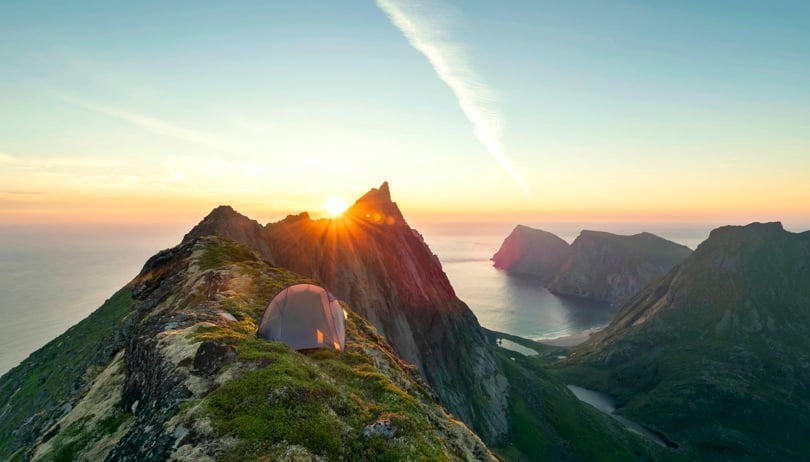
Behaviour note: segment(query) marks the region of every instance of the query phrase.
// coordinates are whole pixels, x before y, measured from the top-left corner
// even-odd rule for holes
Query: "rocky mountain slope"
[[[804,460],[810,452],[810,416],[810,288],[810,232],[796,234],[785,231],[779,223],[756,223],[745,226],[728,226],[716,229],[683,263],[625,303],[610,326],[583,344],[562,369],[569,380],[613,394],[624,404],[618,411],[664,433],[681,446],[681,450],[703,460]]]
[[[505,270],[513,274],[527,274],[538,278],[544,282],[550,282],[554,277],[561,267],[570,250],[568,243],[552,233],[518,224],[504,241],[499,249],[492,257],[493,265],[497,268]]]
[[[466,305],[457,298],[437,258],[430,250],[419,233],[408,225],[396,204],[391,199],[388,184],[384,183],[363,196],[338,219],[313,220],[305,213],[290,216],[279,222],[262,226],[227,207],[218,207],[185,236],[184,241],[208,234],[230,238],[254,248],[268,261],[320,281],[339,298],[348,302],[362,316],[371,322],[406,362],[414,364],[452,412],[470,425],[489,443],[502,442],[509,430],[507,413],[508,383],[501,370],[492,345],[488,342],[475,317]]]
[[[526,274],[537,277],[551,291],[562,294],[580,296],[612,303],[623,301],[651,282],[662,276],[691,253],[688,248],[648,233],[625,236],[604,232],[584,230],[570,246],[552,233],[519,225],[507,238],[493,258],[494,266],[515,274]]]
[[[662,276],[688,256],[691,252],[688,248],[646,232],[628,236],[618,235],[610,233],[584,230],[571,245],[569,254],[548,286],[550,290],[561,293],[581,296],[613,303],[622,301],[634,294],[651,282]]]
[[[491,453],[473,432],[445,412],[416,370],[399,360],[365,320],[348,310],[346,351],[319,350],[303,353],[289,350],[284,344],[256,339],[256,325],[268,300],[290,283],[315,282],[262,260],[251,249],[219,237],[194,238],[149,260],[139,275],[97,311],[0,378],[0,460],[113,460],[117,461],[214,460],[495,460]]]

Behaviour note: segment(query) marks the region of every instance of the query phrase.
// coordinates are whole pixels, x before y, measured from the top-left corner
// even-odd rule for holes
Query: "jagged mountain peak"
[[[212,231],[212,234],[216,234],[217,229],[226,226],[233,228],[258,225],[258,222],[238,212],[231,205],[220,205],[213,209],[183,238],[184,242],[191,239],[205,235],[205,231]]]
[[[379,188],[373,188],[361,197],[348,209],[344,213],[344,215],[353,219],[360,220],[376,224],[393,225],[406,225],[404,218],[396,203],[392,201],[388,181],[382,183]]]
[[[235,221],[245,221],[243,220],[252,221],[248,217],[238,212],[230,205],[219,205],[212,210],[202,221],[202,223]]]
[[[190,231],[184,236],[181,242],[186,243],[200,237],[209,236],[217,236],[227,238],[253,247],[263,259],[274,262],[273,252],[266,238],[264,227],[256,221],[236,211],[229,205],[221,205],[215,208]]]

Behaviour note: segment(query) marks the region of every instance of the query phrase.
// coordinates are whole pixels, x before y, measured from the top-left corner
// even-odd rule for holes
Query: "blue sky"
[[[158,220],[184,213],[197,215],[220,203],[230,203],[250,214],[270,216],[317,207],[333,194],[350,199],[388,179],[399,204],[415,213],[531,215],[556,219],[807,219],[810,215],[810,27],[810,3],[781,1],[634,1],[386,2],[5,2],[0,10],[0,221],[118,220],[122,209]],[[460,106],[457,93],[384,8],[386,3],[399,7],[441,56],[450,57],[451,70],[472,94],[474,114],[492,116],[484,122],[503,158],[473,133],[473,120]]]

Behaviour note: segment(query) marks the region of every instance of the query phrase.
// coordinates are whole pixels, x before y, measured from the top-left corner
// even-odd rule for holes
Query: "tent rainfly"
[[[310,284],[298,284],[285,288],[269,303],[264,312],[257,334],[261,338],[276,341],[282,341],[297,350],[316,348],[332,348],[343,351],[345,344],[345,320],[343,310],[336,298],[323,288]]]

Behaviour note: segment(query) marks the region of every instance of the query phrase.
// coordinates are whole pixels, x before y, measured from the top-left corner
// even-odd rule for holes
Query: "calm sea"
[[[440,258],[442,265],[458,296],[468,304],[484,327],[532,339],[550,339],[578,333],[608,324],[617,310],[607,304],[579,298],[554,295],[529,277],[510,276],[492,266],[490,259],[513,228],[514,224],[452,224],[438,225],[426,223],[414,226],[421,230],[431,248]],[[582,229],[594,229],[626,234],[648,231],[687,246],[693,249],[708,236],[710,229],[705,227],[666,227],[647,225],[592,224],[583,226],[560,225],[554,226],[525,223],[529,226],[551,231],[571,244]]]
[[[89,314],[138,273],[146,259],[158,251],[178,244],[187,228],[168,229],[162,228],[113,226],[92,228],[77,226],[68,227],[18,226],[0,225],[0,374],[4,373],[49,341]],[[438,256],[459,297],[467,303],[484,327],[530,338],[551,338],[579,332],[608,323],[613,313],[609,306],[573,298],[554,296],[530,279],[511,277],[492,267],[489,259],[512,229],[514,224],[437,224],[412,222]],[[540,226],[571,242],[583,227],[623,233],[650,231],[693,248],[708,235],[709,228],[665,228],[639,225],[631,227],[592,225],[578,227]]]

